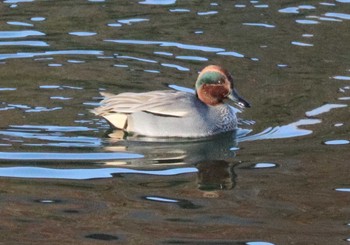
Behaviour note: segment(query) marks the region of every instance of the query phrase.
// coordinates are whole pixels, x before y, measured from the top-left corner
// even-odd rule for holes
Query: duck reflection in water
[[[204,161],[197,164],[196,166],[198,170],[198,188],[203,191],[218,190],[226,190],[234,188],[236,181],[237,176],[234,171],[234,167],[239,164],[223,160],[210,160],[208,161]]]
[[[153,170],[158,169],[184,167],[191,167],[195,166],[198,170],[197,179],[198,177],[198,189],[205,190],[232,189],[235,185],[236,174],[234,172],[234,167],[239,164],[235,160],[235,152],[237,144],[236,139],[237,135],[237,131],[229,132],[210,137],[198,139],[172,138],[163,139],[159,138],[141,137],[126,137],[120,135],[121,131],[113,131],[108,134],[108,140],[105,149],[109,151],[123,151],[136,152],[144,155],[144,159],[136,159],[127,164],[131,167],[152,169]]]

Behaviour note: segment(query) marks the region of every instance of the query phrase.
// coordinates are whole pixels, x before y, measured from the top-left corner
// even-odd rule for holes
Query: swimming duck
[[[211,65],[206,67],[201,71],[195,84],[196,93],[194,93],[172,90],[165,90],[137,93],[130,93],[128,92],[115,95],[108,93],[101,93],[104,98],[101,102],[101,106],[91,111],[95,114],[104,117],[113,127],[135,135],[154,137],[182,137],[191,138],[211,136],[221,133],[235,130],[237,127],[237,118],[234,111],[229,105],[224,103],[224,99],[230,99],[236,102],[240,107],[251,107],[248,102],[238,95],[234,87],[233,79],[230,73],[221,67],[215,65]]]

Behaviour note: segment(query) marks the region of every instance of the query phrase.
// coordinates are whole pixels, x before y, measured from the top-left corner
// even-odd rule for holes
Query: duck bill
[[[244,107],[249,108],[251,107],[249,102],[248,102],[239,95],[235,89],[234,88],[228,96],[228,98],[237,103],[240,107]]]

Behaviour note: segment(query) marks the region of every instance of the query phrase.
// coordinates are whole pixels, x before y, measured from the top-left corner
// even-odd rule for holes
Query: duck
[[[228,104],[224,102],[228,99],[234,101],[239,107],[250,107],[250,104],[240,96],[234,86],[234,81],[232,75],[225,69],[216,65],[208,65],[199,74],[195,84],[195,93],[175,90],[161,90],[137,93],[131,92],[126,92],[118,94],[114,94],[103,92],[100,94],[104,97],[99,106],[92,111],[95,115],[100,116],[107,120],[111,126],[115,129],[123,130],[127,135],[153,137],[169,137],[194,138],[205,137],[236,130],[238,122],[235,110]]]

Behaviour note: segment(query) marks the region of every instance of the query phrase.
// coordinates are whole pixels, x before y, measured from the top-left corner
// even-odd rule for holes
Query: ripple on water
[[[299,20],[295,20],[295,22],[300,24],[311,25],[317,24],[321,23],[319,21],[311,20],[301,19],[297,19]]]
[[[165,63],[161,63],[161,67],[162,66],[170,68],[174,68],[180,71],[189,71],[190,69],[186,67],[174,64]]]
[[[147,200],[159,202],[172,203],[178,203],[179,201],[179,200],[162,197],[156,196],[146,196],[145,199]]]
[[[305,112],[306,116],[311,117],[317,116],[324,113],[331,111],[333,109],[347,107],[347,105],[345,104],[326,104],[310,111]]]
[[[40,22],[46,20],[46,18],[45,17],[41,17],[37,16],[39,17],[33,17],[29,20],[36,22]]]
[[[108,23],[110,24],[106,24],[110,27],[120,27],[123,25],[119,23]]]
[[[39,56],[47,56],[66,55],[103,55],[103,51],[93,50],[61,50],[59,51],[50,51],[31,53],[33,52],[22,52],[11,54],[0,54],[0,60],[12,59],[21,58],[33,58]]]
[[[176,3],[176,0],[145,0],[138,3],[141,3],[139,4],[154,5],[171,5]]]
[[[208,59],[204,57],[196,56],[177,56],[174,58],[182,60],[199,61],[208,61]]]
[[[33,25],[34,24],[23,22],[13,21],[9,21],[5,23],[8,23],[6,24],[20,26],[25,26],[32,27]]]
[[[161,47],[175,47],[180,49],[189,50],[199,51],[210,52],[221,52],[225,51],[224,49],[220,48],[205,46],[199,45],[185,44],[176,42],[158,41],[137,40],[103,40],[106,42],[112,42],[121,44],[136,45],[157,45]]]
[[[115,56],[117,59],[121,59],[134,60],[147,63],[159,63],[155,60],[148,59],[136,57],[135,56],[131,56],[121,55],[115,54]]]
[[[231,51],[227,52],[218,52],[217,55],[229,56],[238,57],[236,58],[241,58],[245,57],[244,55],[237,52]]]
[[[336,188],[335,190],[339,192],[350,192],[350,188]]]
[[[158,196],[145,196],[144,198],[145,200],[157,202],[162,203],[177,204],[180,208],[189,209],[196,209],[201,207],[201,206],[193,204],[191,201],[183,199],[174,199]]]
[[[277,164],[276,163],[260,162],[262,163],[257,163],[250,166],[250,168],[255,169],[261,169],[272,168],[276,168],[277,166]]]
[[[343,145],[350,144],[350,141],[348,140],[327,140],[329,141],[325,141],[324,144],[327,145]]]
[[[80,169],[55,169],[51,168],[31,167],[22,167],[0,167],[0,176],[3,177],[28,178],[37,178],[60,179],[64,179],[81,180],[103,178],[111,178],[115,175],[120,174],[138,174],[145,175],[168,176],[195,173],[199,171],[195,168],[180,168],[161,170],[138,170],[123,168],[96,168],[90,169],[86,168]],[[116,153],[106,153],[107,155],[112,154],[118,154]],[[82,158],[84,154],[80,154]],[[71,159],[70,161],[75,160],[76,159]]]
[[[79,31],[81,32],[69,32],[70,35],[84,37],[93,36],[98,34],[95,32],[85,32]]]
[[[312,133],[312,130],[304,129],[300,128],[300,126],[311,125],[321,123],[321,120],[315,119],[301,119],[301,120],[285,125],[274,127],[270,127],[257,134],[240,137],[236,140],[239,142],[256,140],[275,139],[298,137],[308,135]]]
[[[31,113],[35,112],[33,113],[40,112],[49,112],[64,109],[61,107],[50,107],[52,108],[40,106],[35,106],[37,107],[33,107],[25,110],[26,113]]]
[[[152,53],[155,53],[153,54],[168,56],[173,56],[173,53],[167,52],[156,51]]]
[[[77,64],[81,64],[86,62],[83,60],[67,60],[68,63]]]
[[[338,18],[344,20],[350,20],[350,14],[340,13],[336,13],[328,12],[330,13],[326,13],[325,16],[328,17],[333,17]]]
[[[169,9],[170,12],[175,13],[185,13],[192,12],[188,9],[176,8],[174,9]]]
[[[259,23],[243,23],[243,25],[250,26],[262,27],[269,28],[275,28],[276,26],[271,24]]]
[[[328,17],[312,16],[308,16],[308,18],[312,18],[317,19],[321,21],[327,21],[338,22],[342,22],[342,20],[340,19],[332,18]]]
[[[274,244],[269,242],[259,241],[253,241],[251,242],[246,242],[246,245],[276,245]]]
[[[83,153],[71,153],[49,152],[1,152],[0,156],[0,160],[8,160],[21,161],[19,160],[28,161],[74,161],[100,161],[115,160],[136,159],[143,158],[143,155],[134,153],[116,152],[111,153],[107,152]]]
[[[350,76],[334,76],[331,78],[338,80],[343,80],[350,81]]]
[[[132,18],[128,19],[121,19],[117,21],[122,24],[130,25],[134,23],[146,22],[150,20],[149,19],[143,18]]]
[[[197,12],[197,15],[201,16],[212,15],[218,14],[218,11],[205,11],[203,12]]]
[[[34,2],[34,0],[5,0],[4,3],[8,4],[12,4],[10,6],[11,8],[15,8],[18,7],[18,3],[25,3]]]
[[[304,42],[292,41],[291,44],[297,46],[306,47],[310,47],[315,46],[313,44],[305,43]]]
[[[18,89],[16,88],[1,88],[0,86],[0,91],[14,91]]]
[[[278,12],[283,13],[292,14],[296,14],[300,13],[300,10],[312,10],[317,8],[311,5],[299,5],[301,6],[293,7],[287,7],[279,10]]]
[[[51,204],[60,203],[63,201],[56,199],[38,199],[33,201],[44,204]]]
[[[0,135],[4,138],[8,138],[11,142],[15,142],[19,140],[23,141],[22,145],[33,146],[45,146],[68,147],[99,147],[101,144],[101,139],[93,137],[81,136],[72,137],[71,133],[91,131],[96,129],[81,126],[75,127],[49,126],[41,125],[37,126],[27,125],[10,125],[9,129],[0,131]],[[14,157],[16,156],[20,159],[21,156],[20,153],[6,155]],[[22,109],[26,110],[27,106]],[[25,156],[31,156],[29,155],[22,155]],[[41,157],[40,153],[38,156]]]
[[[18,130],[19,129],[29,131],[38,131],[42,130],[48,132],[83,132],[94,131],[97,129],[81,126],[64,126],[46,125],[10,125],[10,129],[11,128]]]
[[[48,47],[49,45],[49,44],[43,41],[10,41],[6,42],[4,41],[0,41],[0,46],[24,46],[41,47]]]
[[[182,49],[195,50],[207,52],[217,52],[218,55],[225,55],[242,58],[244,55],[233,51],[229,52],[221,52],[225,49],[204,46],[196,45],[185,44],[173,42],[162,42],[154,41],[132,40],[104,40],[107,42],[112,42],[125,44],[148,45],[158,45],[162,47],[176,47]],[[158,61],[154,60],[136,57],[132,56],[128,56],[115,54],[115,57],[119,59],[127,59],[134,60],[142,62],[151,63],[159,63]],[[198,56],[176,56],[176,59],[184,60],[201,61],[207,61],[208,59],[204,57]],[[180,65],[168,63],[160,63],[160,65],[166,67],[170,68],[174,68],[180,71],[189,71],[190,69],[186,67]],[[153,53],[155,54],[169,56],[173,56],[173,54],[168,52],[162,52],[158,51]],[[121,65],[113,65],[119,67]]]
[[[0,39],[15,38],[22,38],[32,36],[42,36],[46,35],[45,33],[33,30],[23,30],[19,31],[0,31]]]
[[[301,35],[303,36],[301,37],[310,38],[314,36],[315,35],[306,33]]]
[[[63,65],[64,64],[56,63],[51,63],[47,65],[50,67],[62,67]]]

